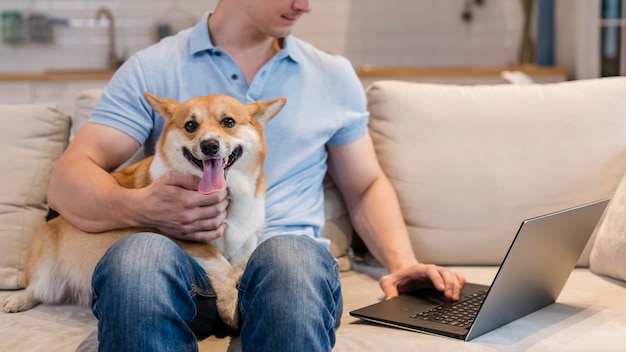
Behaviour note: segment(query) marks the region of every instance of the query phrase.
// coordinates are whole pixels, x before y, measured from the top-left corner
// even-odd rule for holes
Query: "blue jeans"
[[[197,351],[197,340],[212,335],[222,336],[232,332],[217,315],[214,292],[202,268],[173,242],[162,235],[141,232],[119,241],[109,249],[96,268],[93,278],[93,296],[92,309],[98,320],[98,338],[100,351]],[[337,263],[326,249],[307,236],[281,235],[271,238],[260,244],[252,255],[239,285],[239,299],[241,322],[240,334],[242,350],[247,351],[330,351],[335,344],[335,333],[342,311],[342,301]]]

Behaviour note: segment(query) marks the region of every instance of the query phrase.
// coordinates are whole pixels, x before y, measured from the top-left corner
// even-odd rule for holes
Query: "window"
[[[604,77],[611,76],[619,76],[624,72],[623,37],[624,25],[622,0],[602,0],[601,6],[600,39],[600,76]]]

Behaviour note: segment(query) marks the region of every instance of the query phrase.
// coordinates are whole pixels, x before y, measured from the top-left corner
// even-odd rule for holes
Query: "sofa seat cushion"
[[[0,120],[2,124],[0,131],[0,163],[2,170],[0,177],[0,289],[16,289],[24,286],[23,270],[28,246],[32,237],[45,220],[48,212],[47,201],[47,186],[53,167],[67,145],[70,126],[69,117],[54,104],[34,104],[32,105],[0,105]]]
[[[594,275],[586,269],[575,269],[556,303],[546,308],[484,335],[469,343],[453,339],[423,334],[370,324],[349,316],[351,310],[374,303],[384,297],[376,279],[385,271],[356,264],[356,270],[342,273],[341,278],[344,300],[344,308],[341,325],[337,332],[337,343],[333,351],[392,351],[396,352],[435,351],[490,351],[499,350],[522,351],[622,351],[623,341],[622,333],[626,330],[626,303],[623,299],[625,284],[621,285]],[[97,351],[93,333],[96,329],[96,321],[88,308],[73,306],[39,306],[26,312],[14,314],[0,313],[0,339],[3,352],[42,351],[74,351],[82,342],[82,347],[79,352]],[[211,337],[200,342],[199,351],[240,351],[237,339]],[[496,272],[496,267],[465,267],[453,269],[463,272],[471,282],[490,284]],[[0,302],[11,292],[0,291]]]
[[[525,219],[611,196],[626,170],[626,78],[619,77],[541,85],[523,85],[457,86],[385,81],[376,82],[368,88],[368,101],[371,114],[370,129],[380,163],[397,191],[414,250],[420,261],[451,265],[499,265],[521,223]],[[588,265],[589,245],[580,260],[579,265]]]

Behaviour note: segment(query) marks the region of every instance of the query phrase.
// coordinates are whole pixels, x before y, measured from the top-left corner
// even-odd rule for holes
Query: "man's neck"
[[[280,49],[283,41],[260,33],[249,28],[239,28],[235,21],[222,21],[220,17],[209,16],[208,25],[210,37],[213,45],[218,46],[227,53],[235,61],[242,71],[249,85],[256,74],[264,64],[272,58]]]

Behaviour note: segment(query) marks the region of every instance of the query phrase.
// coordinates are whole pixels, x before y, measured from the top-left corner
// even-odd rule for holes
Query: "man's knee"
[[[286,269],[292,268],[292,265],[303,266],[309,270],[319,265],[334,267],[337,264],[335,260],[327,249],[310,237],[301,235],[278,235],[269,238],[260,244],[252,255],[251,260],[260,260],[266,263],[271,262],[273,267],[283,267]]]
[[[106,266],[107,267],[123,269],[127,270],[138,269],[144,266],[152,266],[159,262],[165,261],[176,256],[181,250],[173,241],[159,234],[145,232],[131,235],[118,241],[110,247],[100,261],[98,267]]]

